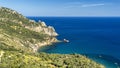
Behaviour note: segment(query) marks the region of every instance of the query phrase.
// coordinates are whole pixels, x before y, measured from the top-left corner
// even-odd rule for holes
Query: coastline
[[[0,49],[1,50],[5,52],[5,54],[6,55],[2,56],[2,65],[0,65],[0,66],[4,66],[13,68],[14,67],[18,67],[16,68],[23,66],[28,67],[28,68],[33,66],[34,67],[38,67],[42,66],[47,67],[54,66],[51,68],[62,67],[72,67],[74,66],[75,68],[78,67],[90,67],[92,66],[94,68],[104,68],[104,66],[93,61],[89,59],[84,56],[75,54],[71,55],[65,55],[57,54],[59,55],[51,54],[53,55],[47,54],[39,54],[35,51],[39,50],[37,49],[43,46],[49,46],[53,44],[53,43],[57,43],[58,41],[56,37],[58,35],[55,30],[54,27],[50,26],[47,26],[44,21],[43,23],[42,21],[36,22],[33,20],[28,19],[16,12],[7,8],[3,8],[1,9],[9,12],[0,11],[3,18],[8,18],[8,20],[1,20],[0,24],[3,25],[0,28],[3,31],[0,31],[1,36],[0,39],[1,40],[0,43],[1,48]],[[81,66],[76,66],[79,65]],[[67,49],[69,49],[68,47]],[[12,59],[12,63],[11,61]],[[4,13],[6,14],[3,14]],[[9,15],[10,14],[12,15]],[[9,63],[11,64],[8,64]]]
[[[30,24],[31,23],[37,24],[37,25],[30,27],[32,26],[25,26],[26,29],[37,32],[37,33],[41,33],[46,35],[44,38],[44,40],[40,42],[36,42],[36,41],[39,41],[39,38],[38,40],[32,39],[34,40],[31,40],[37,43],[31,43],[30,41],[28,42],[30,45],[34,45],[35,46],[31,46],[31,47],[33,51],[33,52],[37,52],[38,50],[39,49],[43,46],[49,46],[55,43],[57,43],[62,42],[56,38],[59,34],[56,32],[54,27],[52,26],[47,26],[45,22],[40,20],[37,22],[34,20],[32,20],[28,18]],[[22,26],[23,26],[23,25],[22,24]]]
[[[38,50],[45,46],[50,46],[56,43],[60,43],[62,41],[59,40],[55,40],[57,41],[47,42],[38,43],[38,46],[36,47],[34,52],[38,52]]]
[[[112,18],[103,18],[101,19],[101,18],[98,18],[97,20],[98,20],[98,21],[94,21],[94,20],[96,20],[96,19],[92,18],[90,20],[92,19],[94,22],[92,24],[91,21],[86,21],[86,20],[89,20],[89,19],[86,18],[82,18],[85,19],[82,21],[83,23],[80,24],[79,26],[79,20],[77,20],[78,22],[75,23],[74,21],[76,21],[76,17],[75,20],[71,22],[71,20],[70,21],[66,21],[66,20],[68,20],[68,18],[65,19],[65,18],[61,18],[61,19],[57,18],[52,19],[53,21],[50,21],[51,20],[51,18],[46,19],[46,18],[43,18],[43,20],[44,20],[49,23],[47,23],[56,27],[57,27],[57,29],[61,36],[62,36],[63,39],[66,36],[67,37],[68,36],[68,39],[70,39],[71,43],[75,44],[75,45],[73,45],[73,46],[75,46],[76,50],[74,49],[74,51],[79,52],[80,53],[81,52],[87,53],[88,52],[88,53],[91,52],[96,54],[96,53],[98,54],[102,52],[102,53],[109,54],[109,55],[114,56],[114,55],[111,55],[114,52],[114,53],[118,53],[119,54],[118,52],[114,52],[114,51],[116,51],[116,50],[114,50],[114,48],[113,48],[113,51],[111,51],[112,49],[111,49],[112,48],[111,42],[109,42],[109,41],[111,41],[111,39],[107,39],[107,38],[112,38],[110,36],[112,36],[112,35],[110,35],[108,36],[108,34],[112,33],[109,31],[104,30],[103,28],[108,28],[108,27],[106,27],[107,25],[106,25],[107,23],[104,24],[104,22],[106,22],[106,20],[110,20],[111,21],[111,20],[114,20],[115,21],[116,19],[114,18],[112,19]],[[54,53],[54,52],[59,54],[61,54],[61,52],[68,52],[68,50],[70,50],[69,48],[70,45],[72,47],[72,44],[69,45],[67,48],[66,44],[65,45],[60,45],[60,46],[56,47],[56,49],[55,48],[53,49],[51,48],[51,49],[50,48],[48,52],[52,53],[52,52]],[[105,48],[104,44],[105,45],[103,41],[104,41],[104,39],[106,40],[108,40],[108,42],[106,42],[107,45],[106,46],[110,44],[111,47],[108,46],[108,47],[106,47],[106,49],[108,48],[108,52],[110,50],[110,52],[108,53],[106,52],[106,50],[104,49]],[[71,27],[72,28],[73,24],[77,24],[77,25],[74,25],[75,27],[73,28],[74,30],[71,29],[67,29],[68,28]],[[61,22],[59,23],[60,20],[65,20],[66,22],[64,22],[61,24]],[[59,27],[60,25],[63,25],[63,26],[69,26],[69,27]],[[85,30],[77,30],[78,28],[82,28],[82,29],[84,28]],[[54,25],[54,23],[51,24],[51,22],[54,22],[55,21],[55,23],[58,23],[58,24]],[[104,25],[106,26],[102,28],[101,26]],[[66,30],[61,30],[61,28],[64,29],[66,28]],[[108,25],[112,26],[112,21],[111,24]],[[116,26],[116,24],[113,24],[113,26]],[[63,51],[60,52],[60,50],[62,50],[63,47]],[[72,24],[69,24],[67,22],[72,23]],[[70,32],[70,33],[68,33],[67,35],[65,33]],[[79,48],[80,50],[78,51],[77,48]],[[42,19],[41,17],[37,19]],[[83,27],[81,25],[84,25],[85,27]],[[97,26],[97,27],[94,27],[93,25]],[[74,32],[72,36],[72,31]],[[114,34],[116,34],[116,33],[113,33],[113,36],[114,36]],[[77,18],[79,19],[82,20],[81,18]],[[90,22],[90,23],[87,23],[87,22]],[[101,25],[100,27],[98,25]],[[86,29],[86,28],[89,28],[89,29]],[[102,29],[103,29],[103,32],[102,32]],[[102,48],[103,48],[103,51],[102,51]],[[97,31],[96,28],[98,29]],[[70,19],[72,19],[71,17]],[[98,22],[99,20],[100,22]],[[74,23],[72,23],[72,22],[74,22]],[[117,23],[116,21],[115,23]],[[111,28],[111,27],[109,27],[109,28]],[[100,31],[98,31],[100,29]],[[62,32],[60,33],[60,31]],[[79,31],[79,33],[77,31]],[[105,38],[103,36],[105,36]],[[80,37],[80,39],[78,37]],[[75,39],[77,39],[76,41]],[[102,42],[102,44],[100,44]],[[89,43],[89,45],[87,43]],[[92,43],[94,43],[93,45]],[[85,46],[83,46],[85,44]],[[76,45],[78,45],[77,47]],[[95,47],[94,45],[96,45]],[[82,46],[84,47],[82,48]],[[66,47],[66,49],[64,49]],[[99,49],[98,47],[100,47]],[[72,50],[70,52],[72,52]],[[111,30],[111,29],[108,29]],[[91,38],[94,37],[94,38]],[[49,22],[50,21],[50,23]],[[84,23],[86,23],[84,24]],[[115,30],[117,30],[115,29]],[[90,30],[92,30],[90,31]],[[113,31],[115,31],[113,30]],[[62,34],[62,33],[64,33]],[[97,35],[95,36],[95,35]],[[71,38],[71,37],[73,37]],[[96,38],[98,38],[96,39]],[[87,40],[89,40],[87,41]],[[90,41],[88,42],[88,41]],[[96,41],[98,41],[96,42]],[[81,42],[79,43],[79,42]],[[79,45],[81,45],[79,46]],[[85,46],[87,46],[85,47]],[[92,48],[92,47],[94,47]],[[95,49],[95,48],[97,48]],[[59,50],[57,51],[57,50]],[[117,50],[117,51],[119,51]],[[111,53],[111,52],[113,52]],[[107,57],[107,58],[109,58]],[[111,59],[113,59],[111,58]],[[111,61],[113,61],[111,60]],[[105,62],[103,61],[103,62]],[[100,20],[101,20],[101,21]],[[85,22],[84,21],[85,21]],[[64,24],[63,24],[64,23]],[[87,25],[88,24],[88,25]],[[118,24],[117,24],[118,25]],[[78,26],[77,25],[78,25]],[[89,26],[90,25],[90,26]],[[92,27],[93,27],[93,28]],[[112,27],[113,28],[113,27]],[[77,29],[76,28],[77,28]],[[92,29],[91,29],[92,28]],[[94,28],[94,29],[93,29]],[[75,29],[76,29],[76,30]],[[95,30],[94,29],[95,29]],[[70,30],[70,31],[69,31]],[[88,32],[89,31],[89,32]],[[100,31],[101,31],[101,32]],[[86,34],[86,35],[85,35]],[[79,36],[78,36],[79,35]],[[80,37],[81,36],[81,37]],[[91,37],[92,36],[92,37]],[[115,36],[116,37],[116,36]],[[61,38],[61,37],[60,37]],[[89,38],[90,37],[90,38]],[[75,39],[74,39],[75,38]],[[72,39],[72,40],[71,40]],[[95,39],[95,40],[94,40]],[[84,44],[83,44],[84,43]],[[98,44],[99,43],[99,44]],[[119,44],[118,44],[119,45]],[[54,47],[54,46],[53,46]],[[115,46],[114,46],[115,47]],[[71,48],[72,49],[72,48]],[[81,49],[80,48],[81,48]],[[117,48],[118,49],[118,48]],[[67,50],[67,51],[66,51]],[[81,50],[81,51],[80,51]],[[105,50],[105,51],[104,50]],[[99,52],[98,52],[99,51]],[[59,53],[60,52],[60,53]],[[114,63],[113,64],[114,64]]]

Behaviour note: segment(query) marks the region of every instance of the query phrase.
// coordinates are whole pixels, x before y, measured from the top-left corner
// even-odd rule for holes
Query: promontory
[[[77,54],[49,54],[40,52],[38,53],[37,51],[39,47],[47,45],[50,45],[54,43],[59,42],[56,38],[58,35],[55,30],[54,27],[50,26],[47,26],[45,22],[41,21],[35,22],[37,21],[31,20],[29,19],[17,12],[8,8],[4,7],[0,7],[0,68],[105,68],[104,66],[90,59],[85,56]]]

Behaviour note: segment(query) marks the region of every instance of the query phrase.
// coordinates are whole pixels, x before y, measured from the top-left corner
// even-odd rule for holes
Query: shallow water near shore
[[[61,52],[61,49],[59,53],[59,51],[57,52],[48,52],[50,50],[53,48],[56,48],[60,43],[59,44],[55,44],[50,46],[44,46],[39,49],[39,52],[44,52],[49,53],[52,54],[50,53],[63,54],[74,54],[74,53],[76,54],[80,54],[86,56],[86,57],[91,59],[98,63],[102,64],[107,68],[120,68],[120,60],[119,59],[108,55],[98,54],[87,54],[83,53],[85,54],[73,52]],[[47,52],[46,52],[46,51],[47,51]]]
[[[69,40],[71,42],[67,43],[58,43],[51,46],[47,46],[40,48],[39,52],[43,51],[41,52],[51,53],[68,54],[76,53],[85,55],[91,59],[106,66],[106,68],[118,68],[119,65],[120,67],[120,53],[119,55],[120,47],[120,17],[29,17],[27,18],[33,19],[37,21],[40,20],[45,21],[47,25],[51,25],[54,26],[59,35],[58,38],[59,40],[63,40],[64,38]]]

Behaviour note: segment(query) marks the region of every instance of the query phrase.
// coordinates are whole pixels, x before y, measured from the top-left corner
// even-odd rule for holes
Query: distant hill
[[[47,26],[44,21],[36,22],[34,20],[30,20],[25,17],[17,12],[8,8],[2,7],[0,7],[0,68],[104,68],[104,66],[93,61],[89,59],[84,56],[75,54],[70,55],[52,54],[41,53],[37,53],[38,48],[42,46],[49,45],[54,43],[59,42],[56,38],[58,35],[55,30],[52,26]]]

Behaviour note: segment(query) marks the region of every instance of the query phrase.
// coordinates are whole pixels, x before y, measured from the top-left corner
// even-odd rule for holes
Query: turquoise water
[[[120,53],[119,55],[120,49],[120,17],[28,17],[28,18],[36,20],[36,21],[41,20],[45,21],[48,24],[46,25],[51,25],[55,27],[56,30],[59,34],[58,38],[59,40],[63,40],[65,38],[69,40],[71,42],[69,43],[58,43],[51,46],[42,47],[39,51],[42,51],[48,53],[54,53],[67,54],[76,53],[85,55],[90,58],[96,61],[96,62],[104,64],[107,68],[118,68],[116,67],[120,66]]]

